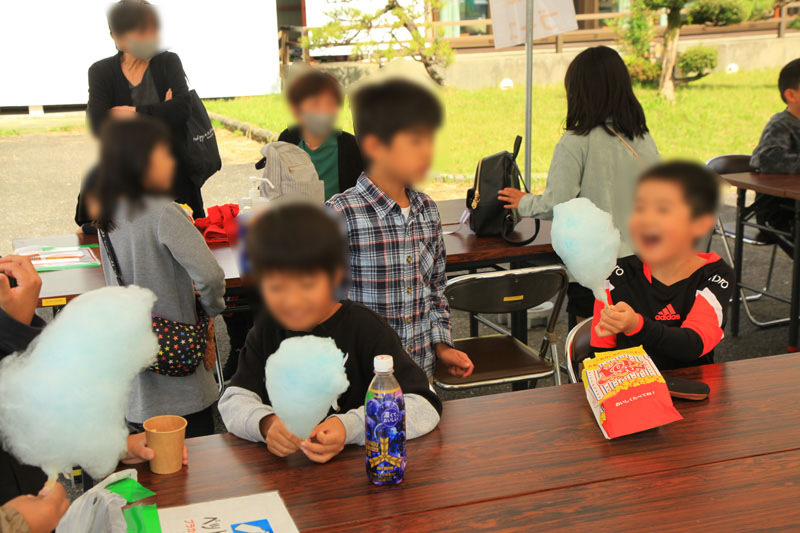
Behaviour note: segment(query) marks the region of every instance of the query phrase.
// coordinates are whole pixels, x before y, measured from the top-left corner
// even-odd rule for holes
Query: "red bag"
[[[222,243],[235,244],[237,237],[237,224],[236,217],[239,211],[238,204],[226,204],[221,206],[213,206],[209,208],[207,217],[195,220],[195,226],[200,229],[207,243]]]
[[[582,377],[589,403],[604,436],[609,439],[642,431],[670,423],[682,418],[673,405],[670,394],[664,379],[657,368],[643,348],[639,347],[599,353],[594,358],[585,360]]]

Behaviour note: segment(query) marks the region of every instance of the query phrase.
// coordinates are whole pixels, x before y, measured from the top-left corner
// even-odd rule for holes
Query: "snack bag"
[[[610,439],[646,430],[683,419],[673,406],[672,400],[664,379],[655,365],[642,347],[632,348],[599,353],[593,358],[585,360],[582,376],[588,400],[597,421],[605,438]]]

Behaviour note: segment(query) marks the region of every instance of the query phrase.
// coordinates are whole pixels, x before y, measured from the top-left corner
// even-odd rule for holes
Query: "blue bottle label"
[[[372,483],[379,485],[400,483],[403,479],[406,461],[405,408],[403,396],[400,388],[387,391],[380,391],[369,389],[366,396],[365,409],[365,426],[366,467],[368,477]]]

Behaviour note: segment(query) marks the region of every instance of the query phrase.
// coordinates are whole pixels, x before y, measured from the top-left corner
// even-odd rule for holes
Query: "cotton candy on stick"
[[[129,433],[125,421],[125,413],[134,376],[153,362],[159,344],[151,328],[151,310],[156,297],[151,291],[133,286],[101,288],[76,298],[65,307],[24,352],[12,354],[0,361],[0,431],[5,448],[23,463],[39,466],[53,481],[58,473],[79,465],[96,478],[104,477],[114,469],[125,452]]]
[[[283,341],[276,352],[268,358],[265,369],[266,375],[266,387],[270,402],[278,417],[282,420],[289,431],[300,438],[308,438],[315,426],[323,420],[331,407],[342,393],[346,391],[349,385],[344,366],[345,357],[333,340],[309,335],[289,338]]]
[[[595,298],[608,304],[604,283],[615,267],[620,246],[620,233],[614,225],[610,215],[597,207],[588,198],[577,198],[554,206],[551,236],[554,250],[564,262],[567,268],[576,281],[586,288],[592,290]]]

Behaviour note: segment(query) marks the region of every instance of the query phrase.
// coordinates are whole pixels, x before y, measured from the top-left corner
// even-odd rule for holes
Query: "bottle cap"
[[[374,357],[374,372],[389,372],[393,371],[393,360],[392,356],[386,355],[379,355]]]

